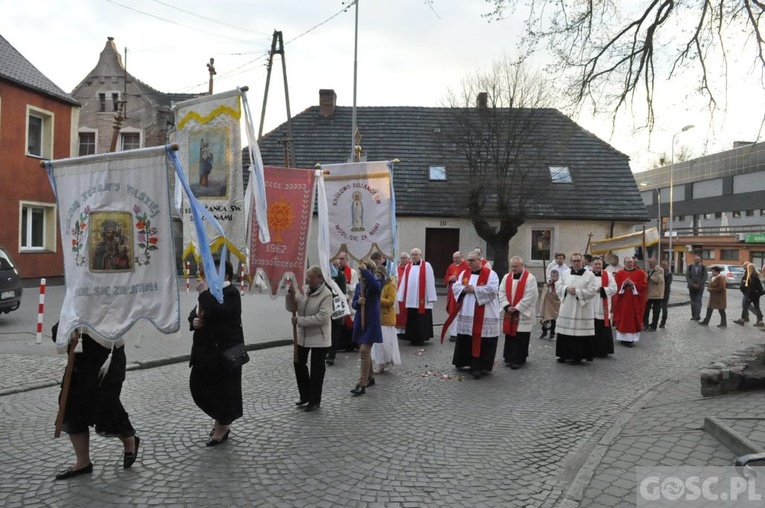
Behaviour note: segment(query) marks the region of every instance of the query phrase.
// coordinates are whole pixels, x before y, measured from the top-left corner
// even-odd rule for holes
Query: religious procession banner
[[[271,167],[267,165],[264,169],[266,193],[268,205],[267,211],[270,234],[270,242],[261,242],[258,222],[253,221],[249,237],[250,255],[250,263],[249,270],[251,274],[259,274],[267,283],[272,296],[276,295],[278,290],[287,279],[292,280],[299,286],[303,286],[305,274],[307,246],[314,203],[315,186],[315,171],[302,169]]]
[[[179,298],[172,225],[170,189],[166,158],[166,146],[45,162],[57,201],[64,256],[66,291],[61,313],[57,343],[63,347],[74,328],[84,326],[94,331],[96,340],[114,341],[118,339],[140,319],[149,320],[160,332],[168,334],[178,331],[180,325]]]
[[[653,227],[645,230],[629,234],[592,242],[590,252],[595,255],[604,254],[609,252],[622,249],[646,246],[646,247],[658,244],[660,240],[657,228]]]
[[[327,254],[330,260],[343,251],[348,252],[351,258],[358,261],[367,257],[377,250],[389,259],[394,259],[395,241],[395,202],[392,181],[392,163],[385,161],[322,165],[323,174],[319,177],[319,228],[327,237]],[[322,248],[320,244],[320,256]]]
[[[211,249],[216,252],[224,242],[230,251],[245,263],[246,229],[246,216],[243,189],[240,122],[242,115],[242,100],[244,92],[238,89],[227,92],[181,102],[174,105],[176,117],[176,138],[180,146],[179,157],[192,193],[222,226],[224,234],[207,227]],[[187,202],[181,209],[183,219],[184,259],[190,254],[198,258],[198,248],[191,208]],[[251,178],[251,184],[256,184],[261,178]],[[176,202],[180,195],[176,190]],[[267,224],[260,225],[267,230]]]

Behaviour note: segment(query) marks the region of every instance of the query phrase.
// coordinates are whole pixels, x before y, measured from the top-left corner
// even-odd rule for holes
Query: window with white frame
[[[549,167],[551,178],[552,183],[571,183],[573,182],[571,174],[568,166],[551,166]]]
[[[20,225],[19,230],[20,234],[19,243],[21,252],[26,251],[55,250],[55,243],[56,227],[55,222],[56,214],[54,205],[45,203],[20,202]]]
[[[120,150],[124,151],[127,150],[136,149],[141,147],[141,132],[120,132]]]
[[[429,166],[429,181],[446,181],[446,170],[445,166]]]
[[[52,158],[53,134],[53,113],[45,110],[28,105],[27,110],[26,153],[31,156],[45,158]]]
[[[91,155],[96,153],[96,132],[80,131],[79,134],[79,156]]]

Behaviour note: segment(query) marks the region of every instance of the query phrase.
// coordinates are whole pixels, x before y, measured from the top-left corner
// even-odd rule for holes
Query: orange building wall
[[[56,246],[54,252],[20,253],[20,200],[55,204],[55,199],[46,172],[39,164],[41,159],[25,155],[27,105],[31,105],[53,113],[53,159],[71,157],[72,105],[35,92],[0,79],[0,215],[3,223],[0,227],[0,245],[6,247],[16,262],[23,278],[63,276],[63,262],[61,240],[56,217]]]

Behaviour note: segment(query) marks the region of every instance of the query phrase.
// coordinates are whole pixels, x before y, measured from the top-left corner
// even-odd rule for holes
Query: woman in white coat
[[[325,283],[321,270],[318,266],[313,266],[308,269],[306,276],[307,284],[303,289],[303,294],[295,294],[294,288],[290,286],[286,300],[286,309],[293,313],[292,322],[297,328],[297,339],[296,352],[293,360],[300,399],[294,403],[299,407],[305,406],[306,413],[320,408],[323,383],[326,368],[324,360],[331,343],[331,318],[333,307],[331,291]],[[307,364],[309,353],[311,354],[311,363],[310,374]]]

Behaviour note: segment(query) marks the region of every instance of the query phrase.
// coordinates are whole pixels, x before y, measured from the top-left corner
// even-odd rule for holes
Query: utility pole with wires
[[[284,45],[282,32],[274,30],[271,48],[269,52],[269,58],[267,66],[267,77],[264,92],[264,96],[258,135],[258,141],[262,138],[268,96],[270,85],[270,81],[274,55],[281,55],[283,72],[283,76],[287,121],[288,131],[284,139],[285,149],[285,161],[289,162],[286,167],[290,167],[290,162],[295,163],[293,131],[290,108],[289,92],[288,85]]]
[[[206,64],[208,69],[209,74],[208,95],[213,95],[213,88],[214,80],[213,76],[217,74],[214,65],[214,58],[210,58],[209,63]]]

